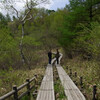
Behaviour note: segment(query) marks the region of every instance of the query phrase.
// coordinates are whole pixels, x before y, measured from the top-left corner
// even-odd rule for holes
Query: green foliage
[[[25,96],[20,100],[27,100],[31,97]]]
[[[13,38],[9,29],[7,28],[3,28],[1,29],[0,30],[0,56],[1,54],[0,59],[0,67],[2,68],[6,68],[8,64],[10,66],[11,65],[15,62],[12,62],[15,60],[13,59],[15,55],[17,57],[19,54],[17,50],[19,49],[17,49],[18,43],[14,38]]]
[[[97,29],[96,18],[95,20],[96,16],[92,14],[95,13],[94,8],[95,10],[95,5],[98,0],[92,2],[85,0],[87,1],[77,0],[70,0],[70,4],[65,7],[66,8],[62,10],[62,13],[58,11],[57,12],[63,17],[63,21],[59,18],[63,24],[62,23],[60,27],[58,27],[58,29],[60,33],[58,40],[61,45],[64,49],[66,49],[67,52],[74,51],[72,52],[76,51],[86,55],[97,55],[98,49],[97,50],[98,46],[95,44],[94,44],[98,39],[97,40],[98,35],[96,34],[95,29],[96,27]],[[95,22],[90,22],[90,21],[94,21]],[[93,9],[90,8],[93,7]],[[64,13],[66,14],[62,14],[63,13]],[[66,10],[66,13],[65,12]],[[58,26],[58,23],[57,24]],[[94,27],[95,25],[95,28]],[[99,30],[98,31],[99,33]],[[93,35],[94,34],[96,35]]]
[[[16,46],[17,43],[16,42],[11,35],[10,31],[8,30],[10,29],[4,28],[1,30],[0,31],[1,35],[0,33],[0,42],[1,40],[0,47],[1,45],[0,51],[6,51],[13,50]]]
[[[23,47],[23,52],[27,61],[28,65],[32,68],[33,68],[37,65],[43,64],[42,66],[46,63],[47,59],[47,55],[48,49],[52,48],[52,49],[60,47],[64,49],[67,55],[71,54],[72,56],[75,55],[81,55],[83,59],[88,57],[86,56],[90,56],[90,58],[96,58],[96,60],[100,60],[100,14],[99,5],[99,0],[96,0],[91,3],[90,0],[70,0],[70,4],[68,5],[63,9],[55,11],[51,10],[47,10],[43,8],[33,8],[32,10],[32,14],[33,18],[25,23],[24,27],[24,31],[23,44],[22,49]],[[12,22],[8,13],[5,17],[1,12],[0,15],[0,69],[4,69],[0,71],[0,74],[2,81],[0,79],[0,86],[1,88],[5,82],[6,87],[9,82],[12,88],[13,81],[14,83],[19,85],[19,78],[26,76],[27,76],[28,78],[27,73],[19,72],[21,73],[14,73],[16,72],[12,69],[23,69],[28,67],[26,66],[22,66],[20,51],[20,43],[22,31],[22,25],[19,20],[15,17],[13,15],[13,20]],[[100,69],[97,65],[90,69],[90,65],[89,68],[87,63],[86,68],[87,71],[83,70],[83,74],[84,72],[88,77],[84,77],[90,82],[92,82],[92,78],[89,77],[90,76],[96,77],[99,79],[100,74],[99,73]],[[63,88],[59,82],[58,81],[56,85],[55,83],[55,91],[60,93],[59,94],[59,99],[65,98]],[[24,97],[23,100],[27,100],[27,97]],[[23,14],[19,17],[22,18]],[[90,87],[88,91],[92,91],[90,89]],[[11,76],[12,72],[14,74]],[[77,66],[72,65],[75,67]],[[70,63],[73,64],[73,62]],[[80,68],[77,69],[80,70]],[[35,72],[36,73],[39,71]],[[98,76],[95,75],[97,74]]]
[[[55,92],[59,94],[58,98],[60,99],[58,100],[66,99],[65,93],[64,92],[64,88],[62,87],[62,83],[61,85],[59,80],[59,83],[57,80],[56,83],[54,86],[54,88]]]
[[[100,46],[99,48],[99,43],[100,39],[99,41],[100,34],[99,36],[100,32],[100,24],[98,22],[95,22],[91,23],[91,28],[89,28],[83,24],[79,24],[77,27],[78,29],[82,29],[78,32],[77,31],[77,36],[74,40],[75,45],[76,43],[75,48],[79,48],[77,49],[82,52],[84,54],[91,54],[95,56],[96,56],[100,53],[99,50]]]
[[[35,40],[35,38],[29,36],[25,36],[23,40],[23,45],[27,45],[30,46],[28,45],[39,46],[41,43],[40,42]]]
[[[12,20],[11,19],[8,13],[5,17],[1,12],[0,14],[0,28],[7,27],[7,23]]]
[[[23,40],[23,50],[27,59],[36,58],[36,59],[40,57],[34,54],[35,50],[44,49],[47,51],[50,48],[55,48],[60,46],[64,48],[68,53],[76,51],[78,52],[78,51],[82,54],[88,55],[89,54],[93,55],[97,55],[99,54],[98,49],[99,51],[99,27],[99,23],[94,21],[97,21],[100,19],[98,16],[99,14],[93,15],[94,10],[95,9],[95,5],[98,4],[98,0],[96,0],[91,3],[90,0],[82,1],[84,0],[70,0],[70,4],[65,7],[64,9],[55,11],[51,10],[47,10],[43,8],[33,8],[32,11],[33,18],[25,23],[24,28],[24,32],[25,34]],[[10,65],[13,61],[14,60],[10,60],[14,57],[20,60],[19,57],[20,59],[19,43],[20,45],[22,27],[20,22],[19,22],[17,18],[13,17],[13,21],[12,22],[8,13],[5,17],[3,14],[0,14],[0,21],[2,28],[0,31],[0,39],[4,41],[0,43],[1,48],[0,48],[4,53],[3,55],[1,51],[2,57],[0,58],[3,63],[9,59]],[[93,20],[91,21],[90,22],[91,16],[90,17],[91,13],[93,16],[92,17]],[[90,7],[92,6],[92,8],[93,6],[92,13]],[[1,23],[5,20],[6,24]],[[4,29],[3,25],[7,26]],[[4,51],[10,51],[9,53]],[[29,61],[28,62],[32,61],[33,59]],[[97,8],[97,12],[99,12],[98,10]],[[20,19],[22,16],[21,14]],[[17,63],[16,62],[16,61],[13,62]],[[34,53],[33,51],[34,48]]]
[[[7,26],[7,22],[5,17],[1,12],[0,15],[0,28],[5,27]]]
[[[11,21],[10,15],[7,13],[6,17],[6,21],[9,22]]]

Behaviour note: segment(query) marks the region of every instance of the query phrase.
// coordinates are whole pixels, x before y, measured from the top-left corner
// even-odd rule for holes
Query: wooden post
[[[38,75],[35,74],[34,77],[35,75],[34,85],[36,90],[38,87],[38,83],[37,79]]]
[[[37,77],[36,73],[34,76],[37,78]]]
[[[38,91],[36,89],[33,93],[33,97],[36,98]]]
[[[70,69],[70,76],[72,76],[72,69]]]
[[[82,87],[83,83],[83,77],[80,77],[80,84]]]
[[[93,88],[93,100],[96,100],[96,94],[97,88],[96,90],[96,85],[94,85]]]
[[[27,83],[28,81],[27,88],[28,92],[28,96],[30,96],[30,82],[28,77],[26,80]]]
[[[83,91],[83,77],[80,77],[80,81],[81,91]]]
[[[74,82],[76,85],[77,87],[77,81],[76,80],[77,76],[77,72],[74,73],[75,81]]]
[[[14,92],[15,90],[14,96],[14,100],[18,100],[18,93],[17,86],[15,84],[13,87]]]
[[[68,66],[66,66],[67,71],[68,70]]]
[[[35,81],[34,79],[35,86],[37,83],[37,75],[33,75],[35,76]]]
[[[75,72],[75,79],[77,76],[77,72]]]
[[[75,83],[76,85],[76,81],[72,81]]]

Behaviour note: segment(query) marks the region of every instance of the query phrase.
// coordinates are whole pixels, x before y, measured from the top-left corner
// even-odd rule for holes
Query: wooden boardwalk
[[[56,63],[56,67],[60,78],[62,84],[64,88],[65,94],[66,95],[68,100],[86,100],[82,93],[80,91],[74,83],[70,78],[62,67],[62,65],[61,67],[58,63],[58,66]]]
[[[54,88],[53,77],[53,70],[52,65],[48,64],[47,68],[46,69],[45,75],[43,79],[39,90],[38,95],[36,100],[55,100],[54,92]]]
[[[37,99],[35,100],[55,100],[54,90],[53,75],[53,71],[52,64],[55,62],[56,68],[57,68],[58,74],[61,81],[62,85],[64,88],[65,94],[67,98],[67,100],[86,100],[84,96],[78,88],[67,74],[60,64],[56,64],[58,63],[56,62],[55,61],[56,59],[55,57],[52,61],[52,62],[51,66],[50,64],[48,64],[45,75],[42,81],[40,89],[38,93]],[[60,53],[59,61],[59,63],[63,55]]]

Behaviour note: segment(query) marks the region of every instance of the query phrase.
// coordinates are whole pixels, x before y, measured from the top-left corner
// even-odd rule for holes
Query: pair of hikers
[[[55,56],[57,63],[58,64],[59,64],[59,60],[60,54],[58,49],[55,51],[57,51],[55,55]],[[52,57],[52,53],[53,54],[51,50],[48,52],[49,64],[51,64]]]

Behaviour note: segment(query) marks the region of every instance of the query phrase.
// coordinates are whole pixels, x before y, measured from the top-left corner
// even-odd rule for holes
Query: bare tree
[[[22,26],[22,33],[20,43],[19,45],[20,49],[20,54],[22,59],[22,63],[24,64],[28,64],[28,61],[27,61],[23,52],[23,45],[24,31],[24,26],[26,22],[27,21],[31,20],[33,16],[32,15],[32,9],[37,6],[43,3],[44,4],[50,2],[47,0],[1,0],[0,4],[1,3],[4,7],[4,8],[8,8],[6,9],[11,11],[12,9],[16,14],[16,15]],[[21,19],[20,15],[20,11],[17,10],[15,6],[14,6],[17,2],[21,2],[25,4],[25,7],[26,9]],[[30,70],[30,67],[29,68]]]

